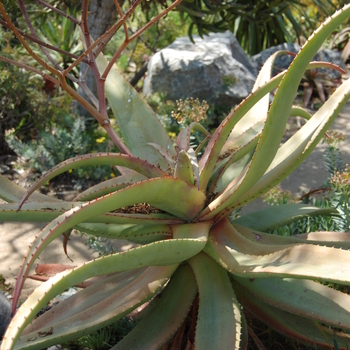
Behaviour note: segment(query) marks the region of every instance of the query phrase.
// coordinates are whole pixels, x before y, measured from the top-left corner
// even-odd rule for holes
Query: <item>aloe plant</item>
[[[195,326],[194,349],[246,349],[248,329],[244,309],[278,331],[299,341],[319,347],[346,349],[350,341],[350,296],[326,286],[322,282],[350,285],[350,234],[343,232],[318,232],[292,237],[284,237],[265,233],[273,228],[309,215],[338,215],[335,210],[317,208],[300,204],[290,204],[264,209],[234,219],[231,214],[278,184],[303,162],[321,139],[350,96],[350,80],[346,80],[313,116],[292,104],[305,70],[328,66],[338,69],[331,64],[311,61],[323,42],[341,22],[350,17],[350,5],[335,13],[308,40],[287,70],[271,78],[274,59],[285,52],[276,53],[268,59],[259,74],[252,93],[226,117],[212,135],[195,121],[180,132],[174,146],[154,113],[112,65],[122,50],[135,36],[128,36],[126,21],[138,3],[134,3],[124,15],[115,1],[122,19],[93,44],[86,26],[87,4],[84,0],[82,21],[71,19],[82,28],[85,51],[68,69],[50,66],[33,52],[10,20],[0,1],[0,10],[6,22],[29,52],[51,74],[47,76],[84,105],[107,131],[122,153],[98,153],[68,159],[53,168],[26,191],[0,176],[0,196],[6,203],[0,205],[0,221],[42,221],[48,223],[31,245],[19,271],[13,298],[13,318],[2,342],[1,349],[39,349],[85,335],[116,321],[141,305],[146,307],[138,324],[114,349],[158,348],[171,340],[176,348],[174,335],[190,314]],[[50,242],[72,228],[100,237],[112,239],[127,239],[137,244],[134,248],[90,261],[81,266],[61,272],[38,287],[16,312],[16,305],[30,268]],[[118,167],[121,175],[96,185],[80,194],[71,202],[60,200],[38,193],[37,189],[55,176],[74,168],[98,164],[107,164]],[[83,59],[89,64],[98,82],[99,96],[90,103],[80,98],[66,82],[69,72]],[[90,286],[33,320],[37,313],[55,296],[70,287],[90,279]],[[125,28],[125,41],[109,63],[99,51],[120,26]],[[294,115],[306,117],[309,121],[287,141],[280,145],[288,117]],[[110,104],[125,144],[112,128],[106,112],[105,94]],[[191,130],[202,132],[206,141],[195,149],[190,147]],[[1,58],[37,73],[43,73],[24,64]],[[271,106],[270,92],[276,89]],[[137,35],[154,22],[156,18],[139,31]],[[22,5],[25,20],[30,21]]]

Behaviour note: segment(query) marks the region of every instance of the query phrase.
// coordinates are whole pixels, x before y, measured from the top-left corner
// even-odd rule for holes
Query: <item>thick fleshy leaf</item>
[[[350,251],[322,246],[318,246],[306,244],[278,245],[267,245],[247,239],[234,228],[226,218],[212,228],[209,240],[204,250],[208,254],[232,274],[244,277],[261,278],[267,277],[300,278],[332,282],[341,284],[350,285],[350,265],[348,262],[350,258]]]
[[[196,130],[208,137],[212,136],[211,135],[202,125],[196,122],[193,123],[181,130],[177,138],[177,144],[176,144],[179,151],[181,150],[188,151],[191,146],[190,145],[190,137],[192,130]]]
[[[312,319],[318,322],[325,323],[334,327],[343,329],[350,330],[350,296],[346,294],[316,282],[312,281],[298,279],[264,278],[251,279],[238,277],[233,278],[255,297],[275,307],[277,307],[294,314]]]
[[[20,201],[20,207],[28,197],[37,189],[53,178],[67,171],[83,166],[94,165],[92,166],[101,165],[115,165],[126,167],[135,171],[149,178],[167,176],[168,174],[156,167],[138,158],[132,157],[128,155],[112,153],[100,153],[96,154],[87,154],[71,158],[59,164],[51,169],[43,176],[34,183]]]
[[[176,269],[177,265],[172,266],[154,267],[145,268],[121,273],[105,278],[65,300],[61,302],[32,322],[24,331],[19,340],[16,344],[15,349],[36,349],[76,339],[82,336],[114,322],[151,298],[162,289]]]
[[[123,258],[124,253],[119,253],[121,254],[117,259],[117,261],[121,260],[120,265],[115,271],[106,272],[102,274],[105,274],[124,270],[118,270],[123,265],[125,270],[142,267],[146,265],[166,265],[178,263],[194,255],[203,249],[208,237],[208,233],[212,222],[207,222],[203,223],[199,223],[176,225],[172,226],[174,240],[165,240],[128,250],[128,256],[136,256],[128,269],[128,257]],[[35,261],[46,246],[53,240],[68,229],[79,223],[84,212],[79,212],[81,209],[73,209],[52,222],[42,230],[30,247],[18,274],[16,285],[13,297],[13,312],[16,306],[19,296],[28,272]],[[170,242],[170,253],[174,251],[175,256],[158,254],[159,245],[164,246],[164,253],[166,254],[168,243]],[[180,244],[183,247],[181,253],[177,252],[178,246],[182,240],[186,240],[187,244]],[[151,254],[148,256],[143,256],[143,254]],[[137,262],[141,259],[141,263]],[[78,282],[77,280],[73,285]]]
[[[9,203],[14,203],[19,202],[21,198],[25,195],[27,191],[23,188],[17,185],[0,174],[0,198]],[[36,192],[34,192],[32,196],[31,200],[35,201],[56,202],[61,202],[59,199],[53,198],[43,194]]]
[[[164,266],[178,264],[198,254],[204,247],[207,241],[210,224],[195,223],[195,224],[180,225],[178,229],[178,237],[187,237],[161,241],[130,249],[128,251],[101,257],[72,270],[63,272],[57,275],[36,289],[32,295],[27,299],[26,304],[21,307],[16,314],[6,334],[3,344],[4,349],[10,350],[20,335],[24,328],[41,308],[50,300],[58,294],[77,283],[84,281],[91,277],[130,270],[148,266]],[[38,247],[34,252],[23,266],[19,274],[13,298],[13,305],[17,304],[19,294],[28,271],[40,251],[44,247]],[[39,236],[37,240],[42,241]]]
[[[50,202],[34,202],[26,203],[22,206],[20,211],[17,212],[18,204],[0,204],[0,221],[34,222],[49,222],[70,209],[81,205],[81,203],[73,202],[65,202],[61,201],[59,204]],[[94,223],[119,224],[178,224],[183,222],[183,220],[168,214],[159,213],[137,214],[124,212],[116,213],[115,212],[87,218],[83,222]]]
[[[186,151],[182,150],[178,153],[177,158],[177,160],[174,173],[174,177],[177,178],[181,179],[193,185],[194,183],[194,175],[192,167],[191,160],[188,153]]]
[[[247,291],[239,288],[235,286],[237,296],[246,309],[262,321],[277,331],[284,335],[295,339],[308,345],[315,347],[318,349],[333,349],[333,341],[335,340],[341,350],[347,350],[350,342],[350,336],[347,334],[333,330],[309,319],[292,314],[266,304],[250,295]]]
[[[321,245],[330,247],[334,247],[344,249],[350,249],[350,233],[340,232],[313,232],[306,234],[300,234],[288,237],[282,236],[275,234],[265,233],[260,231],[237,225],[233,223],[233,227],[237,229],[244,237],[251,240],[251,241],[258,242],[262,244],[273,245],[279,245],[300,244],[304,243],[308,244]]]
[[[195,349],[239,349],[241,330],[241,314],[239,305],[232,288],[226,271],[224,270],[209,257],[205,254],[201,253],[190,259],[189,263],[194,272],[197,281],[199,292],[199,308],[196,328],[195,345]]]
[[[187,316],[197,291],[197,284],[191,269],[187,264],[179,267],[162,293],[160,299],[148,314],[138,323],[136,327],[115,346],[111,350],[134,349],[132,350],[145,349],[159,349],[167,340],[171,338]]]
[[[90,234],[99,237],[103,237],[111,239],[124,239],[128,240],[132,242],[143,244],[152,242],[161,239],[168,238],[172,238],[173,233],[172,229],[170,225],[148,225],[126,224],[122,225],[104,224],[95,224],[81,223],[76,228],[82,232]]]
[[[159,153],[164,159],[170,168],[170,169],[174,169],[176,163],[174,159],[175,157],[173,156],[166,150],[159,145],[154,143],[148,143],[149,146],[151,146],[156,149]],[[168,171],[168,167],[166,170]]]
[[[203,220],[212,219],[215,215],[218,220],[235,208],[237,208],[258,197],[279,183],[297,168],[308,156],[313,150],[321,139],[345,104],[350,97],[350,82],[348,79],[340,86],[326,102],[301,129],[296,132],[286,143],[281,146],[267,171],[254,186],[247,187],[245,192],[238,196],[235,190],[241,181],[230,184],[226,190],[202,212],[201,217]],[[241,173],[240,180],[243,180],[245,173]],[[245,172],[249,170],[248,165]]]
[[[200,180],[201,184],[200,188],[204,190],[207,186],[209,180],[215,167],[222,148],[231,132],[236,126],[241,119],[245,117],[250,110],[265,96],[278,86],[287,72],[282,72],[274,77],[254,91],[231,112],[221,123],[212,136],[199,163],[200,175]],[[324,63],[316,62],[312,62],[308,64],[307,69],[320,68],[324,66]],[[251,126],[254,121],[251,121],[247,124]],[[285,111],[288,115],[290,111]],[[243,129],[239,134],[245,130]]]
[[[232,223],[249,228],[262,231],[271,230],[282,226],[307,216],[324,215],[330,216],[339,214],[335,209],[326,209],[303,204],[283,204],[285,205],[272,206],[255,211],[242,216],[232,221]]]
[[[120,189],[128,186],[136,182],[147,179],[146,176],[136,173],[128,175],[122,175],[102,182],[89,188],[78,195],[74,199],[74,201],[87,201],[92,200]]]
[[[145,160],[154,165],[160,165],[163,170],[167,170],[167,164],[159,153],[153,147],[146,145],[149,143],[156,143],[169,152],[172,156],[176,155],[172,142],[154,112],[142,98],[138,92],[134,89],[118,71],[116,67],[113,66],[105,82],[105,92],[110,105],[126,144],[131,151],[135,156]],[[108,64],[107,60],[101,53],[96,59],[96,63],[100,71],[104,71]]]

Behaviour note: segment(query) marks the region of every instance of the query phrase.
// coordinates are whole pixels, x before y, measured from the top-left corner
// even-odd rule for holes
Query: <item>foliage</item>
[[[51,98],[43,91],[44,83],[40,77],[34,76],[13,66],[5,65],[0,61],[0,93],[1,99],[0,128],[0,153],[7,151],[5,144],[5,131],[13,129],[15,136],[26,142],[37,137],[39,132],[50,127],[52,123],[60,118],[65,114],[71,100],[67,97],[55,98]]]
[[[135,35],[129,37],[126,18],[134,13],[136,2],[123,14],[116,1],[121,18],[114,26],[92,44],[87,25],[87,1],[82,0],[82,21],[71,18],[81,29],[87,54],[79,56],[65,71],[60,65],[50,65],[31,50],[12,24],[0,2],[0,11],[17,38],[33,57],[50,75],[16,61],[9,62],[45,77],[61,87],[85,107],[104,128],[121,153],[102,153],[82,155],[63,161],[34,183],[28,192],[0,176],[0,195],[7,203],[0,205],[0,221],[42,221],[48,223],[31,245],[19,271],[13,299],[13,318],[1,346],[2,350],[40,348],[82,337],[117,321],[141,305],[145,305],[145,311],[135,328],[112,349],[159,348],[165,344],[173,348],[219,349],[246,349],[248,329],[244,310],[283,334],[316,347],[326,347],[335,342],[343,350],[349,342],[350,296],[338,290],[328,288],[324,282],[350,286],[350,238],[347,232],[319,232],[287,237],[270,234],[272,228],[315,215],[338,215],[338,211],[301,204],[289,204],[271,207],[236,218],[228,219],[232,213],[278,184],[299,166],[316,146],[350,96],[350,79],[344,82],[302,128],[281,145],[288,118],[300,110],[292,105],[305,70],[326,66],[321,62],[309,63],[323,43],[339,24],[350,17],[350,5],[346,6],[325,22],[306,43],[287,70],[271,78],[274,59],[285,52],[273,54],[264,65],[249,97],[234,109],[211,135],[200,123],[193,121],[182,129],[177,138],[175,146],[151,109],[113,66],[124,48],[159,18],[153,19]],[[42,251],[55,239],[72,228],[101,238],[124,239],[137,244],[133,249],[104,256],[58,274],[39,287],[16,312],[16,304],[29,271]],[[116,166],[122,175],[102,182],[81,193],[72,201],[61,201],[34,191],[58,175],[78,167],[101,164]],[[99,94],[89,102],[81,98],[67,83],[68,74],[85,56],[96,77]],[[35,315],[47,302],[67,288],[87,280],[89,286],[34,320]],[[125,38],[109,62],[99,53],[118,28],[123,28]],[[108,117],[105,94],[117,121],[123,141],[115,131]],[[194,149],[191,145],[192,130],[202,133],[206,141]],[[348,172],[336,176],[347,180]],[[178,5],[178,0],[162,13]],[[270,106],[270,92],[275,91],[274,95]]]
[[[73,114],[61,115],[61,120],[50,125],[49,131],[44,130],[40,131],[38,137],[32,140],[26,142],[17,137],[14,129],[8,131],[5,137],[7,143],[12,150],[26,161],[25,167],[33,171],[41,174],[47,171],[56,164],[73,157],[91,152],[94,153],[108,149],[116,151],[116,147],[111,147],[106,140],[100,130],[91,131],[86,129],[85,124],[85,120]],[[86,179],[97,180],[103,178],[109,178],[111,173],[111,168],[108,166],[95,167],[76,169],[70,171],[73,176],[79,179]],[[77,185],[81,188],[81,183]]]
[[[201,36],[207,35],[211,32],[222,32],[226,30],[232,31],[245,51],[251,55],[256,54],[269,47],[277,45],[286,42],[292,42],[302,36],[307,37],[317,25],[308,14],[310,7],[321,13],[328,15],[335,10],[335,6],[329,1],[314,1],[308,6],[305,1],[301,1],[297,2],[292,0],[284,1],[280,0],[272,1],[249,1],[237,0],[228,2],[205,0],[194,0],[196,1],[185,0],[178,8],[179,12],[186,15],[191,19],[192,23],[189,29],[189,34],[192,38],[192,31],[195,26]],[[300,12],[304,18],[301,18]]]

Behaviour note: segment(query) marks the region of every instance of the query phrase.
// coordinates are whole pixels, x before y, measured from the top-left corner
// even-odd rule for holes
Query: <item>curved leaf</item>
[[[307,216],[324,215],[332,216],[338,214],[337,210],[333,209],[326,209],[303,204],[296,204],[287,204],[267,207],[244,215],[232,221],[232,223],[252,229],[262,231],[271,230],[282,226]]]
[[[143,159],[154,165],[160,165],[162,169],[167,170],[167,164],[157,151],[146,144],[151,143],[156,143],[169,152],[172,156],[176,155],[172,142],[154,112],[142,98],[138,92],[132,87],[118,71],[114,64],[105,81],[105,92],[110,105],[126,144],[134,155]],[[107,59],[100,53],[96,59],[96,63],[100,72],[104,71],[108,64]]]
[[[136,258],[148,247],[145,252],[145,255],[149,249],[151,255],[146,257],[140,256],[140,260],[150,261],[149,265],[170,265],[166,262],[176,257],[174,264],[180,262],[186,259],[182,255],[190,257],[203,249],[208,237],[208,233],[212,222],[199,223],[178,225],[173,226],[173,236],[176,240],[166,240],[128,250],[128,255],[133,255],[136,250]],[[13,302],[12,306],[14,314],[16,305],[26,277],[32,265],[46,246],[53,240],[68,229],[80,223],[82,216],[85,216],[84,208],[89,208],[88,213],[91,213],[91,207],[87,206],[78,209],[73,209],[52,222],[42,230],[30,247],[21,267],[18,274],[16,285],[13,297]],[[170,249],[177,249],[178,243],[184,239],[189,242],[183,246],[183,251],[174,257],[169,256],[165,257],[162,254],[158,257],[156,253],[159,246],[154,244],[159,244],[162,246],[167,247],[170,241]],[[138,258],[132,263],[130,268],[123,268],[128,269],[142,267],[146,264],[142,262],[138,266],[137,262]],[[125,258],[120,264],[127,264],[129,259]],[[103,273],[105,274],[124,270],[117,270]],[[120,255],[118,259],[124,259]],[[165,254],[166,248],[163,248]],[[121,253],[122,256],[126,253]]]
[[[91,224],[83,223],[76,226],[79,231],[93,235],[99,237],[103,237],[111,239],[125,239],[132,242],[144,244],[145,243],[149,243],[161,239],[167,238],[171,238],[173,234],[171,226],[158,224],[159,225],[148,225],[126,224],[117,225],[109,224]]]
[[[245,227],[234,224],[233,223],[233,227],[239,231],[244,237],[254,242],[258,242],[262,244],[271,245],[278,245],[301,244],[311,244],[323,246],[334,247],[344,249],[350,249],[350,233],[340,232],[312,232],[308,234],[300,234],[288,237],[282,236],[275,234],[266,233]]]
[[[165,240],[134,248],[124,252],[101,257],[72,270],[62,272],[49,280],[36,289],[18,311],[12,321],[8,329],[2,344],[3,348],[8,350],[12,349],[14,344],[17,340],[24,328],[41,308],[50,300],[58,294],[66,289],[91,277],[130,270],[148,266],[164,266],[178,264],[186,260],[199,253],[204,247],[207,241],[209,225],[188,224],[186,229],[181,231],[181,234],[188,233],[188,238]],[[44,247],[38,247],[33,255],[25,265],[27,267],[21,270],[19,274],[13,299],[13,305],[17,304],[19,294],[24,281],[30,267],[40,251]],[[190,225],[192,225],[193,230],[190,229]],[[195,229],[199,226],[199,230]]]
[[[226,271],[224,270],[209,257],[205,254],[201,253],[190,259],[189,263],[194,272],[197,281],[199,292],[199,308],[196,328],[195,345],[195,349],[239,349],[241,330],[241,314],[239,305],[232,288]]]
[[[115,346],[110,350],[134,349],[132,350],[145,349],[159,349],[167,340],[171,338],[187,316],[197,291],[197,285],[192,271],[187,264],[179,267],[162,293],[160,299],[148,314],[138,323],[136,327]]]
[[[234,279],[255,297],[266,303],[294,314],[312,319],[316,321],[330,325],[334,327],[343,329],[350,330],[350,296],[346,294],[316,282],[312,281],[298,279],[262,278],[252,280],[247,278],[236,277]]]
[[[273,276],[287,278],[289,277],[310,279],[338,283],[346,285],[350,285],[350,264],[348,264],[350,257],[350,251],[327,247],[307,244],[277,245],[266,245],[251,241],[243,236],[225,219],[212,228],[209,240],[204,250],[208,254],[222,266],[233,274],[244,277],[261,278]]]
[[[70,209],[82,204],[79,202],[65,202],[61,201],[60,204],[49,202],[38,202],[40,203],[32,202],[23,204],[21,210],[17,212],[18,204],[0,204],[0,220],[6,221],[29,222],[49,222]],[[183,220],[168,214],[158,213],[138,214],[123,212],[118,213],[111,213],[90,217],[85,219],[84,222],[93,223],[118,224],[164,224],[169,225],[182,223]]]
[[[298,341],[311,345],[326,349],[333,348],[332,345],[333,341],[335,340],[341,350],[347,350],[350,340],[350,336],[344,333],[335,331],[331,329],[306,318],[295,315],[271,306],[264,303],[258,299],[251,296],[244,290],[242,290],[235,286],[238,298],[249,311],[258,318],[271,327],[284,335],[295,339]]]
[[[92,200],[120,189],[128,186],[133,183],[146,179],[146,176],[136,173],[132,174],[119,176],[102,182],[89,188],[78,195],[72,201],[87,201]]]
[[[47,312],[42,315],[26,327],[19,340],[16,344],[15,349],[37,349],[76,339],[82,336],[114,322],[151,298],[162,289],[176,269],[178,265],[173,266],[153,267],[120,273],[103,279],[88,287],[67,299],[54,306]]]
[[[136,171],[145,176],[151,178],[163,176],[167,176],[168,174],[156,167],[138,158],[123,154],[111,153],[100,153],[96,154],[87,154],[68,159],[65,161],[52,168],[43,176],[34,183],[20,201],[19,209],[27,198],[38,188],[53,178],[65,172],[82,166],[94,165],[116,165],[123,166]]]
[[[25,195],[27,191],[23,188],[17,185],[2,175],[0,173],[0,198],[9,203],[14,203],[19,202],[21,198]],[[34,201],[57,202],[61,202],[61,200],[42,194],[38,192],[34,192],[32,196],[32,200]]]

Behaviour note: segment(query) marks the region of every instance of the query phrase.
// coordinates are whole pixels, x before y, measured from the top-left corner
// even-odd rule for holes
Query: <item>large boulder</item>
[[[231,32],[227,31],[223,33],[213,33],[203,39],[198,36],[194,36],[195,45],[186,37],[178,38],[169,46],[152,56],[148,65],[148,72],[144,84],[144,94],[147,98],[154,93],[165,93],[169,99],[173,100],[190,97],[204,99],[209,103],[221,104],[228,106],[234,106],[248,96],[253,86],[257,72]]]
[[[11,318],[11,304],[2,292],[0,292],[0,339],[2,338],[10,322]]]

